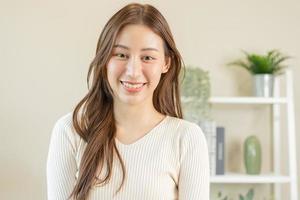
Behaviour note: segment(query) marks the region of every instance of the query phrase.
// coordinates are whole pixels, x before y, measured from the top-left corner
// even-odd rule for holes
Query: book
[[[207,142],[208,149],[209,155],[209,161],[210,171],[210,175],[215,175],[216,173],[216,122],[214,121],[201,121],[199,124],[206,138]]]
[[[216,175],[224,175],[225,167],[225,128],[223,127],[217,127],[216,130],[216,165]]]

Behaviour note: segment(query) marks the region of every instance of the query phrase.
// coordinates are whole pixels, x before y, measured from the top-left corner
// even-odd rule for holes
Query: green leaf
[[[285,56],[278,50],[274,49],[270,51],[268,51],[266,55],[262,55],[251,53],[251,54],[243,50],[242,51],[245,55],[246,56],[245,60],[237,60],[229,63],[228,65],[235,65],[244,68],[253,74],[278,74],[286,67],[280,64],[291,57],[287,56]]]
[[[254,192],[253,188],[251,188],[246,195],[246,199],[248,200],[252,200],[254,196]]]
[[[217,197],[221,198],[220,197],[222,196],[222,192],[220,191],[219,190]]]

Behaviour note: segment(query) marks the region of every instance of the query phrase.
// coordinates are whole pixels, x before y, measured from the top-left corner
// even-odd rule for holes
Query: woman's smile
[[[133,83],[135,82],[120,81],[120,82],[125,90],[129,92],[140,92],[146,84],[147,83],[138,83],[140,82]]]

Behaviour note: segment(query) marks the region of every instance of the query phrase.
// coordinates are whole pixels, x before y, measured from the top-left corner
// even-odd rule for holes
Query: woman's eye
[[[119,58],[123,58],[121,59],[126,58],[128,57],[128,56],[122,53],[116,53],[115,56]]]
[[[156,59],[150,56],[144,56],[144,60],[150,61],[148,60],[152,60]]]

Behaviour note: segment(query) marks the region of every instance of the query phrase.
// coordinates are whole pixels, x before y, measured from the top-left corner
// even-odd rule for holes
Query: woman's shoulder
[[[69,141],[75,149],[77,147],[80,140],[80,137],[76,132],[73,125],[73,114],[74,113],[70,112],[59,117],[56,121],[53,128],[52,133],[52,137],[65,138],[67,138],[67,141]]]
[[[65,132],[70,130],[73,129],[72,114],[72,112],[70,112],[68,113],[63,115],[59,117],[56,121],[54,125],[54,128],[61,130],[64,130]]]
[[[170,120],[169,121],[169,125],[172,127],[176,128],[176,131],[181,133],[182,134],[188,134],[189,132],[196,133],[203,133],[202,130],[199,125],[193,122],[180,118],[169,116]]]
[[[58,117],[58,119],[56,121],[55,125],[64,126],[68,124],[72,119],[72,112],[68,112],[68,113],[62,115]]]
[[[205,137],[203,132],[199,125],[193,122],[191,122],[187,120],[175,117],[170,117],[169,115],[169,127],[173,127],[172,128],[170,128],[174,130],[170,131],[172,135],[176,137],[179,141],[188,140],[202,141],[205,140]]]

